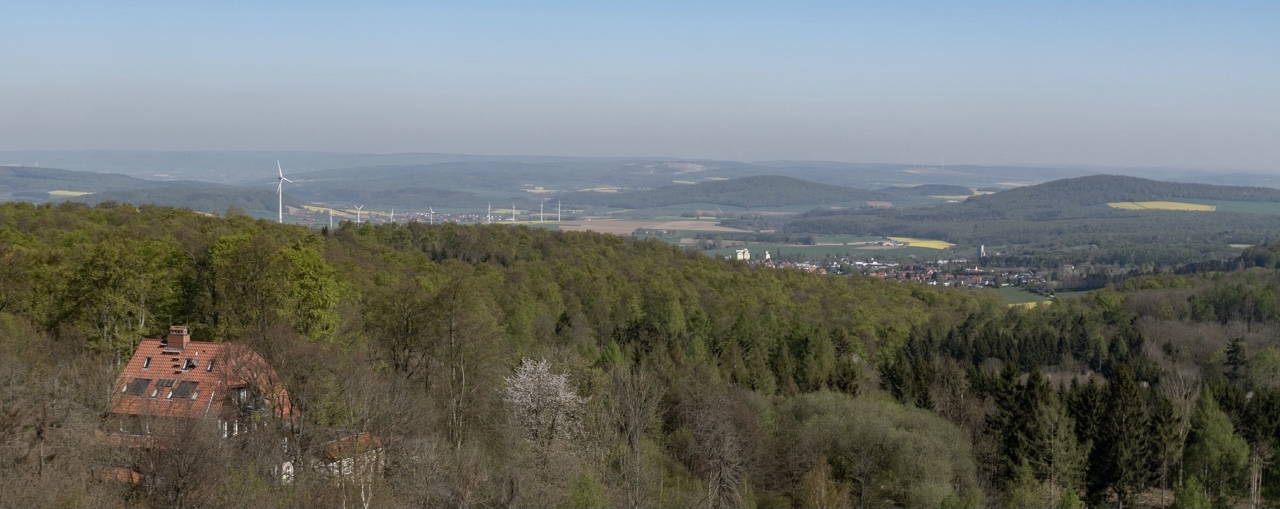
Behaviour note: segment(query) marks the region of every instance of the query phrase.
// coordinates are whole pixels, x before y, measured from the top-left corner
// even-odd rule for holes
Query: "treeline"
[[[317,231],[238,216],[222,219],[165,207],[0,204],[0,372],[5,378],[0,469],[12,489],[0,494],[0,505],[162,505],[291,506],[367,502],[372,505],[675,506],[903,505],[980,505],[985,498],[971,450],[957,428],[939,417],[876,397],[875,364],[904,345],[912,331],[932,323],[947,323],[995,301],[915,285],[757,269],[680,250],[666,243],[597,234],[486,226],[356,225]],[[174,465],[164,483],[132,485],[101,478],[130,454],[96,437],[116,372],[143,337],[159,337],[172,323],[190,324],[195,340],[247,342],[274,365],[306,423],[283,430],[297,447],[285,452],[262,440],[207,440],[190,429],[174,435],[149,460],[157,464],[193,457],[213,459]],[[387,449],[387,466],[372,484],[337,483],[305,468],[329,439],[362,430],[382,437]],[[532,415],[553,396],[517,399],[521,384],[540,384],[563,376],[559,424],[550,429]],[[285,458],[300,466],[293,484],[282,484],[271,468]],[[523,376],[526,365],[547,360],[542,377]],[[872,459],[861,452],[889,446]]]
[[[964,429],[973,440],[983,483],[1000,492],[999,499],[1008,507],[1150,506],[1195,507],[1262,506],[1280,496],[1280,478],[1270,466],[1280,434],[1275,416],[1280,414],[1280,351],[1275,338],[1278,322],[1274,293],[1280,278],[1274,270],[1255,269],[1243,272],[1140,277],[1077,300],[1066,300],[1031,310],[1015,309],[1000,314],[982,310],[969,316],[957,327],[935,327],[914,331],[910,342],[879,370],[885,387],[900,402],[933,410]]]
[[[904,187],[890,187],[878,190],[881,192],[889,195],[898,196],[966,196],[973,195],[973,190],[968,187],[956,185],[936,184],[925,184],[921,185]]]
[[[255,217],[275,217],[278,211],[277,195],[271,190],[256,190],[231,186],[203,183],[197,187],[185,187],[178,185],[153,189],[109,191],[67,198],[66,200],[84,203],[90,205],[106,203],[110,206],[119,203],[146,203],[154,206],[188,208],[192,210],[213,214],[222,215],[228,210],[237,210]],[[285,206],[301,208],[305,203],[286,193],[283,202]]]
[[[624,208],[656,208],[686,204],[710,204],[752,208],[810,204],[821,204],[855,202],[885,199],[887,195],[877,192],[811,182],[784,176],[751,176],[726,180],[706,181],[691,185],[674,185],[651,190],[622,193],[576,193],[565,197],[566,203]]]

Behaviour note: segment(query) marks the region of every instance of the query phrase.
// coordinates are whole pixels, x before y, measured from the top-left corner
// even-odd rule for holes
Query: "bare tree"
[[[628,453],[626,483],[628,507],[635,509],[642,505],[643,464],[642,449],[644,436],[659,414],[661,401],[665,390],[656,378],[639,366],[617,367],[612,371],[609,396],[606,401],[608,411],[616,428],[626,441]]]

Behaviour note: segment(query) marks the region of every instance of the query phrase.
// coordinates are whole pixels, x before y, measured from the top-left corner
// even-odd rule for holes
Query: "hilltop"
[[[941,239],[971,248],[981,244],[1008,246],[1012,252],[1034,252],[1059,259],[1131,262],[1145,259],[1167,263],[1177,260],[1220,259],[1235,255],[1229,244],[1257,244],[1273,237],[1280,222],[1280,190],[1267,188],[1178,183],[1111,175],[1101,175],[1060,180],[967,198],[964,202],[901,210],[816,210],[786,223],[782,228],[787,233],[898,235]],[[1116,206],[1139,202],[1165,202],[1166,210],[1127,210]]]
[[[861,202],[886,199],[886,195],[878,192],[812,182],[789,177],[773,175],[763,175],[724,180],[710,180],[691,185],[675,185],[649,190],[613,194],[591,193],[577,193],[564,198],[567,203],[604,206],[620,208],[654,208],[693,204],[711,204],[750,208]]]
[[[141,179],[119,174],[90,172],[38,167],[0,167],[0,199],[31,202],[74,201],[92,204],[110,202],[177,207],[220,215],[233,206],[257,217],[272,217],[276,216],[277,200],[273,189],[255,189],[228,185],[191,181],[162,181]],[[286,194],[284,201],[286,206],[301,207],[303,202]]]

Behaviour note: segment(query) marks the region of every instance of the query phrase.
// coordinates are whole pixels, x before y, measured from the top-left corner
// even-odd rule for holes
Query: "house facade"
[[[241,344],[191,341],[187,326],[172,326],[167,338],[143,340],[117,379],[108,413],[120,434],[148,436],[154,423],[179,419],[205,419],[213,422],[221,436],[227,437],[249,432],[264,426],[278,426],[288,423],[293,411],[288,395],[275,372],[260,355]]]

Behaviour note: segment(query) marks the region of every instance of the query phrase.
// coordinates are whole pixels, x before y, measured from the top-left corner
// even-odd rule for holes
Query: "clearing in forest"
[[[941,240],[920,239],[905,237],[888,237],[888,239],[898,242],[906,244],[913,247],[918,247],[941,250],[953,247],[955,244]]]

